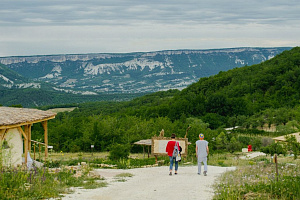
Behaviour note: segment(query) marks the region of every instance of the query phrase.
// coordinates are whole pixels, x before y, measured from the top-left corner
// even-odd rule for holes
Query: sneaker
[[[198,173],[198,175],[201,175],[201,173]]]
[[[204,172],[204,176],[207,176],[207,172],[205,170]]]
[[[177,175],[176,171],[175,174],[176,175]]]
[[[170,172],[169,175],[172,176],[172,172]]]

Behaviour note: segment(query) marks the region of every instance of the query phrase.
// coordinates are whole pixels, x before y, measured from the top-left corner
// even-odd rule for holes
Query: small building
[[[49,111],[44,111],[36,109],[23,108],[7,107],[0,107],[0,160],[4,165],[8,165],[15,166],[23,164],[23,154],[25,163],[27,163],[27,157],[31,150],[31,127],[36,123],[41,123],[43,127],[44,131],[44,135],[45,155],[46,159],[48,155],[48,131],[47,124],[48,120],[55,118],[56,115],[57,114]]]
[[[286,136],[289,136],[294,135],[295,136],[298,143],[300,143],[300,132],[295,133],[289,134],[285,136],[281,136],[273,138],[273,141],[274,139],[275,143],[280,142],[285,142],[286,140]]]

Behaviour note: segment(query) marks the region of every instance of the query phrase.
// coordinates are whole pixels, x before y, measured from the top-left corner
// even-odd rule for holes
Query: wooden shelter
[[[3,146],[0,148],[2,159],[6,159],[9,156],[11,157],[9,163],[9,164],[13,165],[17,165],[22,164],[23,159],[22,158],[23,152],[25,159],[25,163],[27,163],[28,151],[30,154],[31,148],[31,142],[35,142],[31,140],[31,128],[34,123],[41,123],[43,127],[44,131],[44,135],[45,155],[46,159],[48,155],[48,131],[47,124],[48,120],[55,118],[56,115],[57,114],[49,111],[44,111],[36,109],[23,108],[7,107],[0,107],[0,143]],[[7,154],[8,150],[10,151],[10,155]],[[24,146],[24,152],[23,149],[23,144]]]
[[[149,148],[152,144],[152,139],[148,139],[144,140],[141,140],[134,143],[134,144],[138,145],[142,145],[143,147],[143,155],[145,159],[145,146],[148,146],[148,159],[150,157],[150,153]]]
[[[276,137],[272,139],[275,140],[276,144],[278,142],[285,142],[286,140],[286,136],[279,136],[280,137]],[[287,136],[289,136],[294,135],[295,136],[298,143],[300,143],[300,132],[298,132],[296,133],[288,134]]]

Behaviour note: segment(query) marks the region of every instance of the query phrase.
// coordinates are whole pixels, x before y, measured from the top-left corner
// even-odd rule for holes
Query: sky
[[[294,0],[179,0],[73,0],[0,0],[0,57],[12,56],[99,53],[123,53],[186,49],[211,49],[245,47],[294,47],[300,45],[300,0]]]

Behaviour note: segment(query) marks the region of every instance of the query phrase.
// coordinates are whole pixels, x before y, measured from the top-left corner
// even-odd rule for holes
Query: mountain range
[[[153,52],[145,52],[125,53],[121,54],[113,53],[75,54],[51,55],[0,57],[0,63],[5,66],[0,67],[0,89],[16,89],[33,88],[41,90],[48,90],[54,92],[77,94],[90,96],[93,95],[97,96],[105,94],[119,94],[148,93],[173,89],[182,89],[196,82],[201,78],[217,74],[221,71],[226,71],[234,68],[261,63],[272,58],[276,55],[286,50],[290,50],[290,47],[256,48],[236,48],[220,49],[198,50],[169,50]]]

